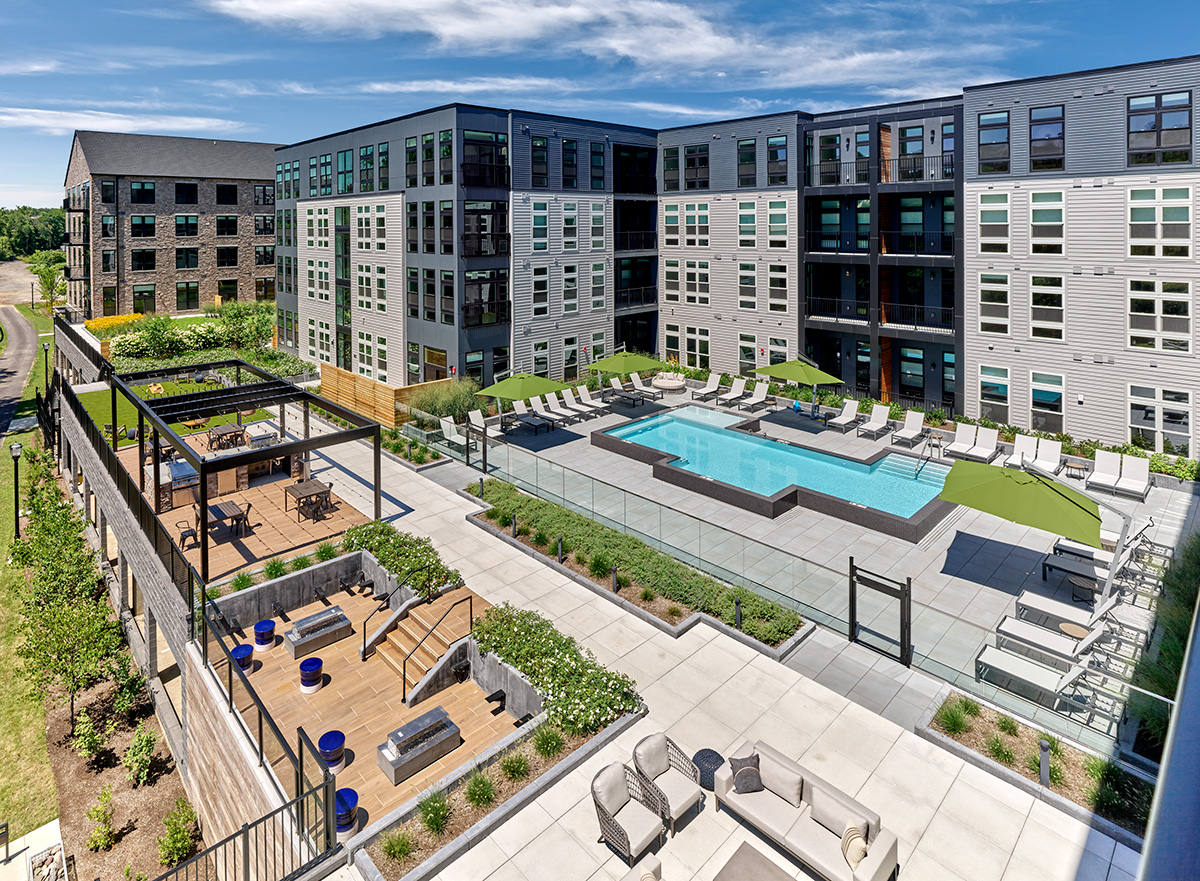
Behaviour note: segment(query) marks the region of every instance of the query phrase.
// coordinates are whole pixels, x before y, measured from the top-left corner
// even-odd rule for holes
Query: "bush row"
[[[409,585],[418,595],[428,598],[445,586],[458,584],[462,580],[459,573],[445,565],[429,539],[399,531],[389,524],[376,520],[349,528],[344,535],[342,547],[344,553],[365,550],[371,553],[386,570],[399,580],[420,567],[429,567],[414,576]]]
[[[290,377],[317,371],[315,366],[297,357],[269,347],[242,349],[216,348],[194,351],[168,358],[136,358],[113,355],[111,360],[117,373],[121,373],[152,369],[184,368],[193,365],[225,360],[240,359],[280,377]]]

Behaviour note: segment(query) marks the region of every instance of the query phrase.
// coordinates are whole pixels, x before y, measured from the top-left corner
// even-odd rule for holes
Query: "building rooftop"
[[[139,175],[154,177],[213,178],[256,180],[274,180],[274,152],[276,144],[253,142],[92,131],[76,131],[75,139],[80,145],[92,174]]]

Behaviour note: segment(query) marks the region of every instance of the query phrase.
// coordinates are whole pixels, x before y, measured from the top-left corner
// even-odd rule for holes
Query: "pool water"
[[[609,430],[607,434],[675,456],[674,466],[768,497],[794,485],[902,517],[911,517],[941,492],[949,467],[928,460],[918,469],[919,461],[911,456],[890,454],[869,465],[725,428],[745,417],[696,406],[686,406]]]

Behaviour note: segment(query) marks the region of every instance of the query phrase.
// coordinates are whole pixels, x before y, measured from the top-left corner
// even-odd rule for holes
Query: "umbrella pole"
[[[812,418],[816,420],[818,413],[817,390],[817,386],[815,383],[812,387]]]

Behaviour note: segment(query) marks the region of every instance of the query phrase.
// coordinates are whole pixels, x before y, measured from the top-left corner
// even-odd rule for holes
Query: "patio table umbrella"
[[[585,369],[600,372],[612,372],[618,374],[628,374],[648,370],[665,368],[665,364],[659,360],[633,352],[620,352],[600,359],[588,365]]]
[[[519,400],[526,400],[533,396],[554,393],[570,387],[569,385],[543,377],[525,373],[515,373],[501,381],[478,391],[475,395],[497,398],[497,414],[500,414],[499,398],[510,401]]]
[[[753,372],[802,386],[812,386],[812,414],[815,419],[818,405],[817,400],[816,386],[820,384],[840,384],[843,380],[821,370],[814,365],[802,360],[792,360],[757,368]]]

